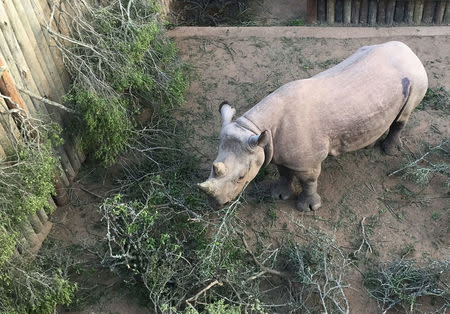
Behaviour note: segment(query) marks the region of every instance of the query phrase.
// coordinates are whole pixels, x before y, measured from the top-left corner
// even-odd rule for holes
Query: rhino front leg
[[[280,176],[277,182],[272,186],[271,191],[272,197],[275,199],[279,199],[284,200],[293,199],[295,195],[294,192],[293,186],[294,172],[288,168],[277,164],[278,171]]]
[[[296,172],[296,176],[297,176],[302,187],[302,192],[299,194],[298,199],[296,206],[298,210],[302,211],[317,210],[321,205],[321,198],[317,192],[317,181],[321,171],[321,165],[319,164],[318,166],[307,171],[302,171]]]

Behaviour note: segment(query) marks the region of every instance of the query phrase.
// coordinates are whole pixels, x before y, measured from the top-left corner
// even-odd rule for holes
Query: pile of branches
[[[73,80],[72,89],[66,97],[67,105],[79,113],[71,128],[81,140],[83,149],[108,166],[115,162],[118,155],[130,148],[131,141],[135,139],[135,130],[139,128],[136,117],[145,110],[163,115],[184,101],[184,92],[187,87],[186,67],[178,57],[175,44],[167,38],[156,0],[123,0],[107,1],[66,0],[53,5],[51,15],[47,25],[47,30],[61,52],[65,65]],[[54,21],[58,22],[59,30],[54,27]]]
[[[450,273],[450,265],[449,261],[441,262],[434,261],[425,266],[421,267],[416,266],[416,262],[412,260],[402,260],[392,262],[388,264],[382,265],[375,270],[369,271],[364,275],[364,283],[368,292],[378,303],[383,313],[385,313],[397,306],[401,306],[407,312],[413,312],[414,307],[417,303],[417,299],[424,296],[431,296],[441,299],[443,304],[441,308],[443,312],[450,307],[450,288],[448,285],[448,280]]]

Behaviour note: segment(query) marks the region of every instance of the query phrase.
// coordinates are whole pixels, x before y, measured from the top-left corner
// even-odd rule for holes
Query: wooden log
[[[351,23],[353,24],[357,24],[359,23],[359,19],[360,9],[361,0],[353,0],[352,5],[352,10]]]
[[[450,24],[450,2],[447,1],[446,6],[446,7],[443,19],[443,24]]]
[[[64,89],[55,65],[42,32],[39,24],[34,14],[34,11],[30,4],[26,1],[22,0],[23,1],[17,1],[10,7],[15,9],[26,35],[28,39],[28,44],[33,49],[37,59],[45,75],[56,101],[60,102],[62,94],[65,93]]]
[[[369,25],[371,25],[372,26],[376,24],[377,18],[377,1],[375,0],[370,0],[369,3],[368,21]]]
[[[448,1],[442,1],[442,0],[437,3],[436,10],[434,18],[434,23],[437,24],[441,24],[443,21],[444,16],[445,12],[446,2]]]
[[[49,78],[52,83],[51,86],[55,90],[56,102],[61,102],[62,96],[65,92],[64,86],[51,53],[46,39],[32,5],[29,0],[17,1],[16,9],[20,16],[23,24],[26,29],[31,44],[35,46],[35,51],[39,58],[43,60],[51,77]]]
[[[42,224],[45,225],[49,218],[48,217],[47,213],[42,209],[41,209],[37,211],[37,215],[39,218]],[[56,208],[56,206],[53,200],[53,199],[50,198],[49,201],[50,206],[52,207],[52,211],[54,211]]]
[[[336,0],[335,5],[335,23],[343,23],[343,12],[344,0]]]
[[[48,33],[44,28],[48,21],[49,17],[45,18],[44,11],[38,1],[33,1],[27,0],[25,1],[31,2],[34,12],[39,24],[42,26],[41,32],[44,36],[47,42],[47,45],[50,51],[58,72],[61,80],[66,91],[67,91],[71,83],[69,75],[65,67],[60,50],[56,46],[55,42],[51,38]]]
[[[308,0],[307,3],[307,22],[310,24],[316,23],[317,21],[317,0]]]
[[[30,45],[30,40],[24,26],[22,24],[14,5],[12,5],[12,1],[3,1],[3,7],[9,18],[10,25],[14,32],[14,34],[28,65],[31,70],[31,75],[35,78],[35,82],[38,87],[40,86],[43,91],[43,95],[48,95],[47,99],[48,98],[53,99],[53,91],[48,83],[48,79],[47,79],[50,75],[45,67],[42,60],[40,61],[34,50],[35,48]]]
[[[35,233],[37,234],[41,233],[42,229],[43,229],[43,225],[36,213],[34,213],[29,216],[29,221]]]
[[[343,23],[348,24],[352,23],[351,22],[351,5],[352,1],[350,0],[344,0],[343,17]]]
[[[21,233],[26,239],[32,252],[36,252],[35,248],[40,246],[40,241],[38,237],[34,231],[29,221],[26,220],[22,220],[19,226]]]
[[[62,169],[67,176],[67,179],[70,181],[68,182],[72,182],[75,177],[75,172],[71,164],[66,152],[65,153],[64,147],[60,146],[58,147],[55,148],[55,149],[60,157],[60,161],[62,166]]]
[[[362,24],[366,24],[368,21],[368,4],[369,0],[361,0],[360,14],[359,18],[359,22]]]
[[[422,22],[425,24],[431,24],[433,21],[434,14],[436,3],[435,1],[425,1],[424,5]]]
[[[406,3],[404,16],[404,20],[407,24],[411,24],[413,23],[414,7],[414,0],[408,0]]]
[[[22,25],[14,6],[10,5],[4,7],[9,18],[10,23],[14,31],[14,34],[29,67],[35,82],[40,92],[41,96],[51,99],[58,99],[58,93],[55,89],[51,89],[49,83],[45,77],[50,75],[46,74],[46,67],[40,63],[38,55],[31,46],[26,44],[30,41],[24,26]],[[70,182],[74,177],[74,173],[73,166],[65,163],[66,161],[71,162],[67,155],[70,150],[65,144],[64,149],[60,149],[59,152],[61,154],[61,162],[64,170],[68,171],[67,176]],[[59,110],[50,106],[46,106],[48,112],[59,125],[63,126],[63,122],[61,114]]]
[[[65,205],[69,204],[69,198],[67,194],[66,189],[60,177],[55,177],[54,182],[56,193],[56,194],[53,198],[54,201],[57,206],[65,206]]]
[[[318,21],[322,23],[326,21],[326,0],[318,0],[318,5],[317,3],[318,9],[317,7],[318,13]]]
[[[394,21],[397,23],[402,23],[404,19],[404,15],[405,3],[404,1],[396,1],[395,9],[394,14]]]
[[[16,145],[20,142],[21,138],[20,132],[17,127],[11,115],[5,114],[0,114],[0,125],[2,129],[0,132],[1,137],[0,138],[0,144],[4,150],[5,153],[10,153],[13,149],[14,145]],[[0,96],[0,112],[5,112],[9,110],[9,109],[4,99]],[[0,89],[0,93],[4,94],[3,93]]]
[[[334,24],[335,20],[335,0],[327,0],[327,23],[330,24]]]
[[[28,89],[32,89],[34,85],[31,75],[27,75],[26,69],[19,69],[17,62],[12,53],[8,45],[11,39],[7,40],[3,33],[0,25],[0,42],[7,44],[0,45],[0,54],[2,58],[7,66],[15,82]],[[21,97],[29,110],[36,113],[36,107],[32,100],[27,94]]]
[[[387,0],[386,11],[386,24],[388,25],[392,25],[394,20],[395,4],[395,0]]]
[[[381,0],[378,2],[377,19],[378,24],[385,24],[386,22],[386,2],[385,0]]]
[[[425,0],[416,0],[415,3],[414,14],[413,19],[415,24],[421,24],[423,15],[424,1]]]

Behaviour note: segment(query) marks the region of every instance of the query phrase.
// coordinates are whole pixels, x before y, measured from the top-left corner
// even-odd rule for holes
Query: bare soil
[[[355,250],[362,241],[360,225],[364,217],[370,220],[370,240],[374,253],[361,253],[362,269],[371,261],[385,262],[403,258],[415,259],[421,261],[428,259],[448,259],[450,255],[450,210],[449,189],[443,187],[443,177],[437,175],[424,187],[401,178],[401,174],[390,176],[388,174],[402,167],[408,159],[420,156],[428,146],[437,145],[450,136],[450,124],[449,113],[436,110],[415,110],[403,134],[404,150],[400,156],[393,157],[384,155],[377,146],[327,159],[323,164],[318,191],[322,197],[323,205],[317,212],[302,213],[294,209],[294,201],[259,202],[254,199],[263,199],[262,193],[268,193],[270,182],[276,179],[276,170],[272,167],[263,181],[249,186],[247,203],[238,214],[246,221],[248,237],[255,239],[258,235],[269,233],[272,237],[282,239],[286,229],[295,230],[294,221],[316,226],[335,237],[339,245],[347,251]],[[196,76],[189,89],[186,106],[192,111],[191,120],[197,131],[191,136],[205,160],[205,179],[209,172],[209,167],[216,154],[220,124],[218,104],[227,99],[237,110],[237,116],[245,112],[265,96],[283,84],[293,80],[307,78],[332,66],[350,55],[361,46],[380,43],[391,40],[401,40],[415,51],[427,70],[431,87],[443,86],[450,90],[450,54],[450,37],[395,37],[346,39],[274,37],[254,36],[245,37],[245,29],[241,29],[240,38],[219,38],[205,37],[177,38],[177,43],[184,60],[194,66]],[[378,313],[375,301],[370,300],[362,285],[362,275],[354,268],[349,277],[352,288],[348,290],[351,313]],[[275,209],[276,219],[270,219],[267,214]]]
[[[393,171],[402,167],[408,159],[417,158],[430,146],[437,145],[450,136],[450,124],[449,111],[425,109],[414,112],[403,134],[404,150],[401,155],[393,157],[382,154],[378,145],[329,159],[324,162],[319,180],[319,193],[322,197],[323,205],[317,212],[302,213],[296,210],[293,201],[266,202],[264,198],[272,181],[276,179],[276,170],[270,165],[262,180],[249,186],[245,198],[247,202],[237,213],[247,225],[246,235],[252,243],[258,236],[270,234],[274,244],[282,240],[286,230],[295,230],[294,222],[315,226],[333,236],[345,251],[351,252],[357,249],[362,240],[360,225],[362,219],[366,216],[366,229],[373,252],[362,252],[359,256],[359,269],[350,269],[349,279],[351,286],[347,291],[351,313],[378,313],[379,309],[363,288],[361,271],[372,262],[382,262],[405,258],[425,261],[430,258],[442,260],[450,258],[450,191],[443,186],[444,177],[436,174],[425,187],[404,179],[399,175],[387,176]],[[218,105],[227,99],[237,110],[237,116],[243,113],[272,91],[286,82],[309,77],[330,67],[352,54],[358,47],[394,40],[403,41],[415,51],[427,70],[431,87],[444,87],[450,91],[450,36],[424,37],[359,38],[355,39],[306,38],[251,36],[245,38],[245,33],[237,38],[186,37],[177,39],[177,44],[183,59],[193,67],[193,80],[186,96],[188,113],[185,118],[190,119],[196,130],[190,137],[203,161],[202,170],[206,179],[211,161],[215,158],[220,124]],[[97,169],[80,173],[71,191],[72,204],[60,210],[52,217],[56,223],[50,236],[82,248],[94,245],[104,236],[98,227],[100,218],[96,210],[99,199],[111,190],[113,173]],[[149,312],[110,274],[93,261],[99,258],[88,251],[85,258],[92,261],[91,276],[81,275],[93,288],[86,291],[87,299],[91,298],[88,306],[80,306],[80,313],[142,313]],[[431,310],[429,302],[425,301],[426,308],[419,307],[418,311]]]

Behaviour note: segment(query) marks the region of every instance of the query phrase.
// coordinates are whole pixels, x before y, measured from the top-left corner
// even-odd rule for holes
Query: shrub
[[[70,39],[49,28],[50,34],[55,40],[62,53],[66,65],[75,83],[71,92],[66,99],[70,105],[81,114],[74,124],[85,148],[98,160],[108,165],[112,164],[120,152],[124,151],[132,140],[133,117],[144,108],[149,108],[153,111],[160,112],[171,109],[183,102],[184,91],[187,87],[186,66],[178,59],[176,46],[164,34],[163,22],[160,18],[159,9],[156,0],[141,0],[133,1],[121,0],[108,4],[90,4],[76,0],[70,0],[65,3],[72,10],[58,12],[71,20]]]
[[[433,296],[441,299],[444,303],[444,308],[450,306],[450,290],[444,279],[449,275],[450,265],[448,262],[440,262],[434,261],[425,266],[421,267],[416,266],[416,262],[412,260],[401,260],[381,265],[378,268],[367,271],[364,275],[364,284],[370,296],[374,298],[378,303],[383,313],[397,306],[402,306],[405,312],[412,312],[416,303],[418,298],[425,296]]]

